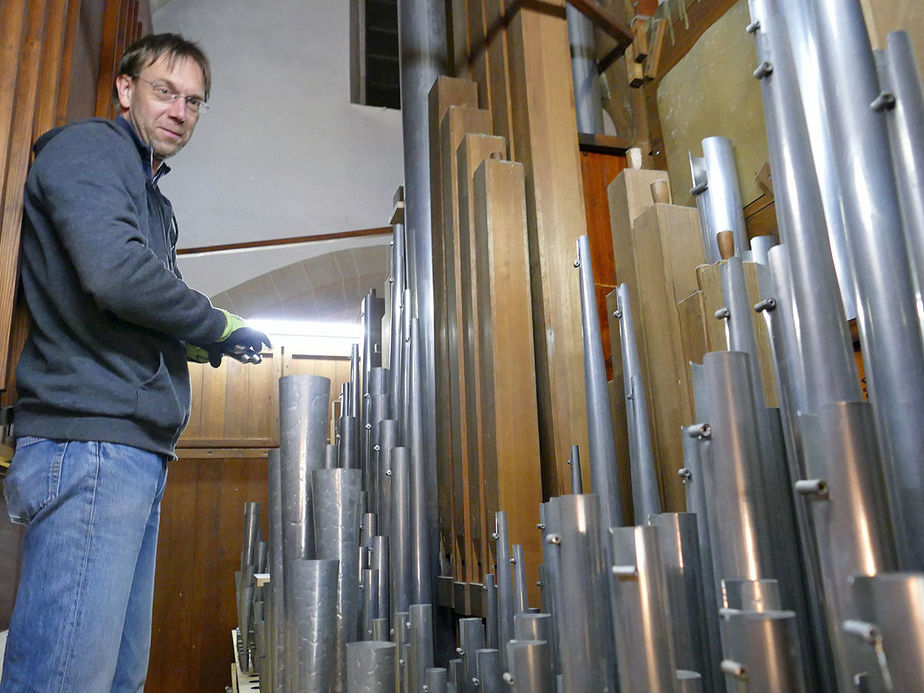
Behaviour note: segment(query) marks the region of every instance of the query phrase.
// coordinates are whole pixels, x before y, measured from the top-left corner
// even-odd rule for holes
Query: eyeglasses
[[[209,104],[199,97],[193,96],[183,96],[180,94],[172,92],[167,86],[160,82],[156,82],[148,80],[139,76],[135,76],[135,78],[144,82],[151,86],[154,97],[158,100],[165,103],[173,103],[181,99],[184,99],[187,110],[194,114],[199,115],[205,113],[209,110]]]

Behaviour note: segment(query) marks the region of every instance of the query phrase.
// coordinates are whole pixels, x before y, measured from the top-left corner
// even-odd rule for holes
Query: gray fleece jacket
[[[206,344],[217,341],[225,329],[225,316],[202,294],[187,287],[175,266],[176,227],[170,203],[160,192],[151,170],[151,152],[125,119],[94,119],[58,128],[43,135],[35,145],[36,158],[26,182],[22,235],[21,286],[32,317],[32,329],[15,374],[18,393],[14,422],[17,436],[31,435],[61,440],[101,441],[125,444],[173,457],[176,442],[188,422],[191,398],[185,343]]]

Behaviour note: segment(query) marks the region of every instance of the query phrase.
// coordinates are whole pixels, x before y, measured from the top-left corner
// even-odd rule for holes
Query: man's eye
[[[164,87],[158,87],[157,90],[160,95],[165,96],[170,95],[170,90]]]

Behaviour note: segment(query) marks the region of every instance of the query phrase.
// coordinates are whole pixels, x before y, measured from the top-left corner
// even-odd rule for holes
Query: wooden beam
[[[587,449],[587,426],[583,374],[583,347],[580,323],[581,316],[578,275],[573,266],[577,238],[586,230],[576,122],[571,83],[570,49],[563,3],[546,2],[540,7],[528,2],[506,13],[511,102],[517,106],[513,111],[513,128],[517,159],[525,165],[528,229],[530,245],[532,295],[544,496],[558,495],[567,488],[570,475],[567,461],[572,443]]]
[[[472,515],[472,540],[478,565],[475,578],[482,579],[484,574],[492,571],[486,567],[494,564],[488,560],[490,544],[487,539],[489,523],[485,507],[485,469],[482,403],[481,362],[478,347],[482,320],[476,296],[480,288],[476,270],[475,245],[475,200],[472,191],[472,178],[476,169],[487,159],[505,157],[506,144],[503,138],[484,134],[465,134],[457,150],[457,181],[459,205],[459,251],[460,265],[459,286],[462,302],[460,341],[466,381],[464,406],[466,411],[469,468],[468,473],[469,508]]]
[[[614,39],[620,47],[625,48],[633,43],[633,33],[624,21],[610,8],[600,5],[594,0],[569,0],[569,4],[586,16],[598,27]]]
[[[291,237],[216,245],[177,249],[177,256],[217,253],[251,249],[255,249],[299,244],[320,241],[338,240],[392,234],[394,230],[390,227],[379,227],[370,229],[303,236]]]
[[[452,205],[452,199],[443,200],[444,191],[450,191],[452,186],[444,186],[442,178],[444,171],[443,151],[441,147],[440,124],[450,106],[477,108],[477,88],[473,82],[447,77],[438,77],[428,96],[429,122],[431,205],[431,242],[433,258],[434,336],[437,473],[437,486],[441,545],[451,561],[454,542],[453,520],[456,500],[453,493],[453,476],[455,468],[453,438],[455,434],[452,417],[449,357],[447,302],[450,295],[447,288],[445,235],[453,230],[444,226],[444,205]]]
[[[535,527],[536,509],[542,500],[535,366],[533,353],[529,253],[527,232],[524,170],[522,164],[488,158],[474,173],[472,182],[474,250],[475,302],[480,325],[475,346],[478,355],[482,422],[485,516],[490,522],[497,510],[507,510],[510,543],[524,545],[528,575],[537,575],[541,555],[540,536]],[[534,581],[529,580],[530,603],[537,604],[538,593]]]
[[[80,17],[81,0],[69,0],[67,8],[67,14],[65,24],[65,33],[59,75],[62,84],[58,91],[58,97],[55,110],[55,126],[60,126],[66,124],[70,94],[71,74],[75,47]]]
[[[118,48],[118,33],[122,8],[122,0],[107,0],[104,15],[97,87],[97,95],[95,113],[97,117],[109,118],[111,112],[112,96],[113,87],[112,74],[115,68],[116,55]]]

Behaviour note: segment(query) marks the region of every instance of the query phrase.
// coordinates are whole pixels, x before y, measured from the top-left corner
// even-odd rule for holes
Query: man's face
[[[161,161],[176,154],[190,139],[200,114],[190,109],[187,105],[184,97],[196,97],[204,100],[204,78],[202,70],[192,58],[181,58],[172,60],[166,55],[142,69],[137,79],[123,74],[115,80],[123,116],[130,121],[143,141],[152,146],[155,158]],[[182,97],[174,101],[160,101],[155,95],[152,83]]]

